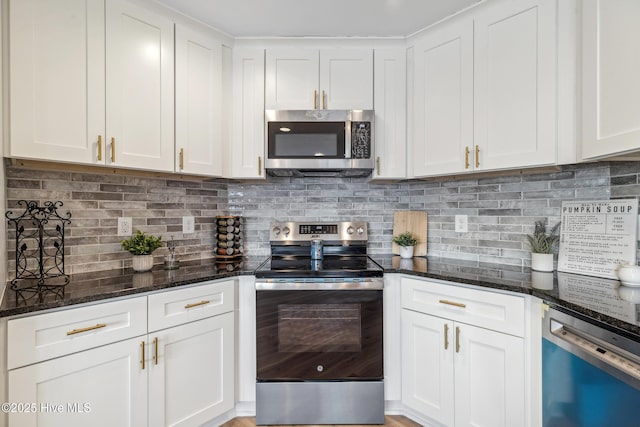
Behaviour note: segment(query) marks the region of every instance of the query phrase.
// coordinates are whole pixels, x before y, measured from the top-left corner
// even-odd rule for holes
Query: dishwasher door
[[[640,344],[629,337],[625,337],[569,311],[551,308],[546,314],[543,321],[542,364],[542,395],[543,427],[640,427]]]

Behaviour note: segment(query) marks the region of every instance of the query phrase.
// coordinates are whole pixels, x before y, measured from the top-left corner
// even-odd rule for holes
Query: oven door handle
[[[256,281],[255,286],[255,290],[266,291],[284,291],[327,290],[383,290],[383,279],[376,280],[353,282],[321,282],[317,283],[309,282],[280,282]]]

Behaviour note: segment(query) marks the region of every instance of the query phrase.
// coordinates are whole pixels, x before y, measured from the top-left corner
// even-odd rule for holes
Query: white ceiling
[[[235,37],[405,37],[443,18],[474,4],[480,0],[156,0],[159,2],[228,34]]]

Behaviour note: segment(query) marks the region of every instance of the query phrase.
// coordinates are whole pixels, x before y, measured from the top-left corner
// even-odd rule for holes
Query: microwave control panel
[[[355,159],[367,159],[371,158],[371,122],[365,121],[353,121],[351,128],[351,140],[352,150],[351,157]]]

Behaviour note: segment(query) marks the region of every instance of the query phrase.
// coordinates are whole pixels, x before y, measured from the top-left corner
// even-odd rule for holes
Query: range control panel
[[[320,222],[314,223],[282,222],[275,222],[271,224],[270,237],[270,242],[289,242],[293,243],[309,241],[315,239],[320,239],[330,241],[368,241],[367,223],[359,221],[344,221],[342,222]]]

